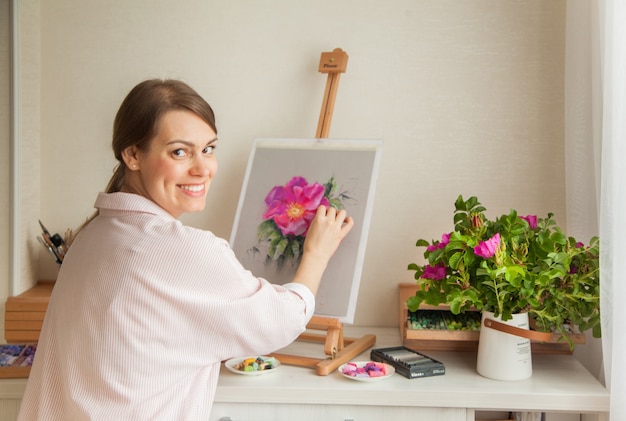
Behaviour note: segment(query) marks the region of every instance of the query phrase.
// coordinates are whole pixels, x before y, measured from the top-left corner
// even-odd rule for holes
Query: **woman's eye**
[[[186,153],[184,149],[177,149],[173,151],[173,155],[176,157],[182,157],[186,156]]]
[[[215,149],[215,145],[208,145],[203,149],[203,153],[208,155],[213,154]]]

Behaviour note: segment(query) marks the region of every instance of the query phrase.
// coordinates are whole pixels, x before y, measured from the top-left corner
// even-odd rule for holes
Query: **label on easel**
[[[319,66],[318,71],[322,73],[345,73],[347,68],[348,54],[344,51],[338,48],[337,48],[331,52],[322,52]]]

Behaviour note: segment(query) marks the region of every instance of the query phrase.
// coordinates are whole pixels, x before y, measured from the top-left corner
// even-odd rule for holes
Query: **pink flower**
[[[421,278],[436,280],[440,280],[446,277],[446,269],[445,265],[440,263],[434,266],[429,265],[425,265],[424,272],[421,276]]]
[[[487,240],[479,243],[475,248],[474,246],[474,252],[477,256],[482,257],[486,259],[493,257],[495,255],[496,251],[500,244],[500,234],[496,233],[494,236]]]
[[[442,236],[441,242],[437,244],[430,245],[427,247],[427,251],[431,252],[445,247],[449,242],[450,237],[451,233],[443,233]]]
[[[525,216],[520,216],[520,218],[525,220],[528,222],[530,229],[534,229],[537,228],[538,225],[537,220],[537,216],[535,215],[529,215]]]
[[[317,183],[309,184],[305,178],[296,176],[291,179],[285,186],[275,186],[268,194],[264,200],[267,205],[267,209],[263,216],[263,219],[273,219],[283,235],[288,235],[305,236],[317,209],[321,205],[329,206],[329,201],[324,196],[325,190],[324,186]]]

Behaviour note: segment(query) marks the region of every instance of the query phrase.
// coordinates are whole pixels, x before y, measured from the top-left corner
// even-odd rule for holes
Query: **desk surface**
[[[336,372],[321,377],[311,368],[283,365],[275,372],[260,376],[241,376],[222,367],[215,402],[291,403],[402,406],[473,408],[477,410],[564,411],[587,413],[601,413],[609,411],[609,392],[572,355],[533,355],[533,374],[530,379],[512,382],[491,380],[476,374],[476,352],[429,351],[425,353],[444,363],[446,370],[446,375],[423,378],[409,379],[397,374],[383,381],[367,383],[350,380]],[[350,337],[359,337],[365,334],[375,334],[377,338],[375,348],[401,345],[399,330],[395,328],[367,328],[345,327],[346,335]],[[323,345],[297,342],[280,352],[300,355],[321,357]],[[369,350],[353,360],[369,360]]]
[[[234,403],[245,402],[249,403],[366,405],[465,408],[480,410],[533,411],[563,411],[585,413],[609,413],[609,393],[572,355],[533,355],[533,374],[530,379],[512,382],[491,380],[478,375],[475,370],[476,352],[456,352],[430,351],[426,353],[444,363],[446,367],[446,375],[425,378],[409,379],[397,374],[383,381],[367,383],[350,380],[335,372],[325,376],[318,376],[313,368],[283,365],[275,372],[260,376],[244,376],[233,373],[222,367],[215,402]],[[346,327],[345,334],[349,337],[359,337],[365,334],[373,334],[377,336],[376,348],[401,345],[399,330],[395,328],[368,328]],[[0,399],[21,399],[26,379],[1,379],[0,384]],[[315,357],[323,357],[323,344],[296,342],[280,352]],[[353,360],[369,360],[368,351]]]

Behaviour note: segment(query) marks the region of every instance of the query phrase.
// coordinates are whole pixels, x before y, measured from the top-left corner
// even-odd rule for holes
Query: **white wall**
[[[4,308],[6,296],[27,289],[39,276],[38,258],[40,250],[37,248],[38,218],[40,214],[41,191],[40,186],[40,161],[41,139],[40,132],[41,116],[39,111],[41,107],[41,67],[40,6],[38,0],[27,1],[6,1],[1,7],[6,16],[2,18],[2,35],[0,41],[3,51],[3,67],[7,72],[0,89],[2,100],[10,104],[11,92],[15,89],[20,97],[15,105],[19,122],[15,130],[20,140],[19,152],[15,154],[10,140],[12,115],[0,121],[1,143],[4,147],[2,157],[2,185],[7,187],[0,189],[0,216],[4,224],[2,230],[4,243],[0,250],[0,266],[5,269],[0,272],[1,320],[2,340],[4,336]],[[20,45],[15,64],[9,61],[10,56],[12,37],[10,33],[13,23],[18,27],[16,41]],[[20,186],[17,198],[19,213],[12,215],[13,204],[11,188],[10,190],[12,172]],[[19,74],[14,85],[10,86],[10,74],[13,67],[18,69]],[[8,15],[10,10],[9,3],[16,4],[13,12],[17,18],[13,19]],[[9,163],[14,154],[18,161],[13,172]],[[18,221],[14,229],[16,246],[13,248],[12,224],[14,220]],[[12,266],[13,259],[19,261],[13,271]],[[13,272],[15,273],[16,285],[13,285]]]
[[[0,232],[5,241],[0,242],[0,280],[8,280],[10,276],[10,224],[9,220],[10,206],[9,198],[10,194],[10,143],[10,24],[10,0],[0,0],[0,145],[6,153],[0,154],[0,199],[2,203],[0,210]],[[4,313],[4,303],[10,292],[8,283],[4,282],[0,284],[0,311]]]
[[[330,135],[335,138],[384,138],[385,144],[363,272],[355,325],[394,326],[397,318],[397,283],[414,281],[406,265],[420,258],[421,249],[413,247],[417,238],[437,238],[452,227],[452,206],[458,194],[478,196],[492,216],[516,208],[521,214],[554,212],[560,225],[566,225],[563,151],[564,1],[529,0],[524,2],[399,0],[229,1],[110,0],[106,1],[62,0],[22,0],[23,7],[38,7],[41,15],[22,31],[40,30],[41,184],[38,215],[52,230],[60,232],[80,224],[91,212],[96,193],[104,188],[114,165],[109,143],[113,117],[122,98],[137,81],[153,77],[179,77],[194,86],[215,108],[221,144],[217,152],[221,171],[212,185],[206,212],[184,218],[189,223],[229,238],[250,146],[255,137],[314,137],[327,76],[316,72],[321,52],[340,47],[349,54],[348,70],[341,78]],[[25,261],[39,260],[39,278],[54,278],[57,269],[47,254],[33,246]]]

